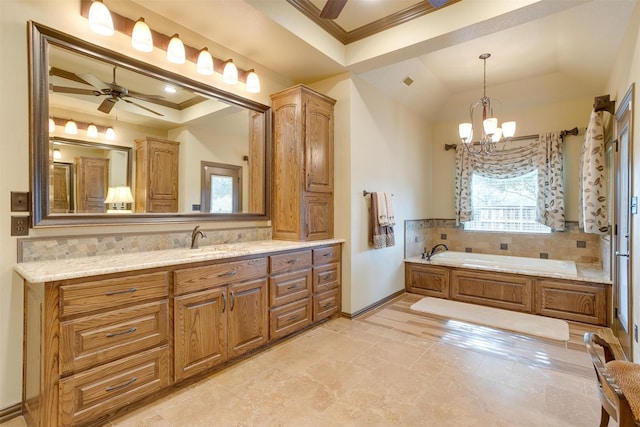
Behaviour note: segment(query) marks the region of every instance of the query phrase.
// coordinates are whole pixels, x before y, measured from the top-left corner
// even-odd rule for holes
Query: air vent
[[[406,76],[402,81],[403,84],[408,87],[412,85],[414,83],[414,79],[410,76]]]

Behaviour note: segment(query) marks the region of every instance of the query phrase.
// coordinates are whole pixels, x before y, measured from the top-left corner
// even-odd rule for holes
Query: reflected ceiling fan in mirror
[[[127,98],[133,98],[149,102],[153,102],[163,98],[157,95],[146,95],[132,91],[123,86],[119,85],[116,81],[116,71],[117,67],[113,67],[113,81],[109,83],[104,82],[93,75],[88,73],[80,74],[75,74],[53,68],[50,73],[56,75],[63,77],[92,86],[95,89],[88,89],[72,87],[68,87],[52,85],[51,90],[58,93],[65,93],[83,95],[102,96],[106,96],[97,109],[105,114],[109,114],[117,102],[121,100],[159,116],[164,115]]]

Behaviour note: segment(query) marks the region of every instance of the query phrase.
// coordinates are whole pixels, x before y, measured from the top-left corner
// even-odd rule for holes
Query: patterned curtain
[[[540,141],[534,141],[529,144],[504,150],[490,155],[473,156],[466,151],[462,143],[457,144],[456,151],[455,207],[457,224],[472,220],[471,189],[471,181],[473,173],[490,178],[513,178],[538,170],[538,183],[537,220],[542,223],[556,230],[564,230],[564,208],[562,178],[562,146],[558,131],[540,136]]]
[[[605,134],[608,122],[611,118],[610,113],[603,111],[591,112],[590,120],[585,135],[580,164],[580,198],[579,223],[585,233],[604,234],[608,232],[609,222],[608,218],[606,178],[605,155]]]

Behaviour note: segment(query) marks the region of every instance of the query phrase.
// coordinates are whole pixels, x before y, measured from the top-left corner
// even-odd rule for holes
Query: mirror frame
[[[29,75],[30,159],[31,227],[45,227],[83,225],[112,225],[171,222],[189,222],[218,220],[225,221],[268,221],[270,217],[271,165],[271,107],[213,87],[93,44],[32,21],[28,21],[29,53]],[[49,133],[48,128],[49,94],[49,44],[51,44],[102,60],[141,74],[183,87],[189,90],[238,106],[264,114],[265,173],[264,182],[264,190],[265,204],[263,213],[179,213],[163,214],[159,213],[123,214],[112,216],[105,214],[51,214],[49,203],[50,190],[49,179]]]

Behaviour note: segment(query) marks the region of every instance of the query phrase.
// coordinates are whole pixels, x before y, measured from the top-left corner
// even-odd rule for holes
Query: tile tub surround
[[[195,249],[184,248],[156,250],[141,252],[121,254],[101,255],[79,258],[73,258],[17,263],[13,269],[26,280],[32,283],[38,283],[98,275],[138,270],[182,264],[260,254],[280,251],[307,248],[336,243],[344,243],[345,239],[330,239],[304,242],[271,240],[254,241],[222,244],[205,246]]]
[[[179,231],[147,233],[131,233],[88,235],[69,237],[65,236],[41,238],[30,238],[18,239],[18,262],[25,262],[55,260],[103,255],[111,255],[133,253],[180,248],[186,248],[190,247],[191,230]],[[208,238],[200,240],[200,247],[206,247],[212,245],[253,241],[271,240],[271,227],[245,227],[241,228],[219,229],[210,229],[202,228]]]
[[[468,251],[490,254],[518,256],[534,258],[541,258],[541,254],[547,254],[548,259],[559,259],[572,261],[582,264],[593,264],[602,266],[602,237],[599,235],[583,233],[575,222],[568,222],[566,231],[546,234],[507,233],[466,231],[461,227],[455,227],[455,220],[440,219],[426,219],[422,220],[405,220],[405,258],[417,256],[424,252],[424,247],[428,249],[439,243],[445,243],[450,250],[463,252]],[[501,249],[501,245],[506,245],[507,249]],[[578,242],[585,242],[579,244],[586,247],[578,247]],[[446,240],[441,239],[442,235],[446,235]]]

